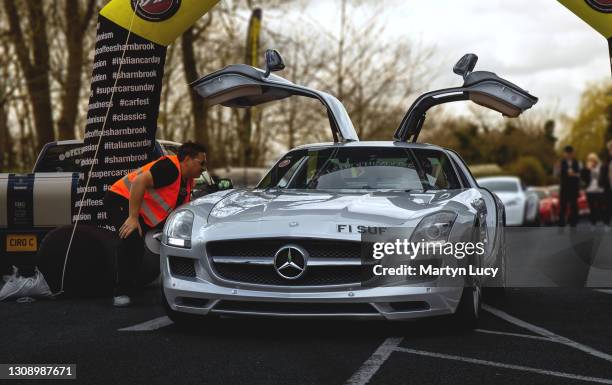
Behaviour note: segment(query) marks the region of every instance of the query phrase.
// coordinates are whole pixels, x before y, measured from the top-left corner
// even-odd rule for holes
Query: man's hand
[[[141,237],[142,235],[142,231],[138,218],[128,217],[119,230],[119,236],[122,240],[123,239],[127,238],[133,231],[137,229]]]

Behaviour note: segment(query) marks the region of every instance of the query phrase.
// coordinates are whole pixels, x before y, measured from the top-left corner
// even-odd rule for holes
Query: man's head
[[[573,159],[574,155],[574,148],[570,145],[568,145],[564,147],[563,151],[563,155],[565,159]]]
[[[181,168],[181,173],[184,178],[197,178],[206,168],[206,148],[202,145],[192,142],[186,142],[178,148],[178,157]]]

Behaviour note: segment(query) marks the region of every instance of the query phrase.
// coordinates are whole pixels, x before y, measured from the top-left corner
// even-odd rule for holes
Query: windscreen
[[[325,147],[327,148],[296,150],[287,154],[273,167],[257,188],[305,189],[310,190],[338,190],[342,189],[357,190],[432,190],[461,188],[449,159],[443,152],[435,150],[409,150],[405,148],[373,147]]]
[[[518,185],[515,181],[490,180],[489,180],[485,180],[483,181],[479,181],[478,184],[483,187],[487,188],[494,192],[519,192]]]
[[[74,143],[72,144],[65,144],[50,146],[46,149],[37,163],[34,172],[80,172],[81,170],[80,162],[83,143]]]
[[[41,157],[35,165],[33,172],[82,172],[81,164],[81,158],[83,143],[59,143],[59,144],[48,146],[41,155]],[[154,146],[150,149],[149,158],[151,160],[157,159],[163,155],[162,149],[157,141]],[[178,155],[178,147],[171,144],[166,144],[165,149],[168,155]]]

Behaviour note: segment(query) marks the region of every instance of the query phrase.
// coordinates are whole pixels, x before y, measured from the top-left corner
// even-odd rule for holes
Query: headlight
[[[423,218],[415,229],[410,240],[412,242],[447,242],[454,222],[457,216],[457,214],[450,212],[441,212],[429,215]]]
[[[178,247],[189,248],[191,247],[191,237],[194,218],[194,214],[190,211],[186,210],[181,210],[172,214],[165,226],[164,231],[163,242],[169,245]]]

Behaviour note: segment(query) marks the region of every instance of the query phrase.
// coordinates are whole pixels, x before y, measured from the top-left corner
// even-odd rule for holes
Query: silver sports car
[[[245,65],[232,65],[195,81],[193,87],[209,106],[219,104],[229,107],[248,107],[292,96],[310,97],[319,100],[327,110],[334,142],[303,145],[282,156],[254,189],[233,189],[206,195],[178,208],[168,219],[161,237],[162,298],[169,317],[179,323],[220,315],[295,317],[373,318],[399,320],[451,314],[461,326],[475,327],[478,318],[483,286],[502,291],[505,283],[504,209],[501,202],[488,190],[480,188],[460,156],[452,150],[416,142],[428,108],[443,103],[467,99],[514,118],[538,101],[527,92],[490,72],[472,71],[477,59],[475,55],[465,55],[453,70],[464,78],[464,86],[429,92],[419,97],[406,114],[392,141],[360,141],[343,105],[332,95],[294,84],[269,72],[285,68],[277,51],[267,51],[265,71]],[[395,276],[392,285],[375,279],[364,245],[399,230],[406,239],[433,242],[482,242],[485,252],[477,258],[444,257],[457,266],[469,265],[497,269],[496,276],[476,275],[457,276],[428,274],[419,277]]]

